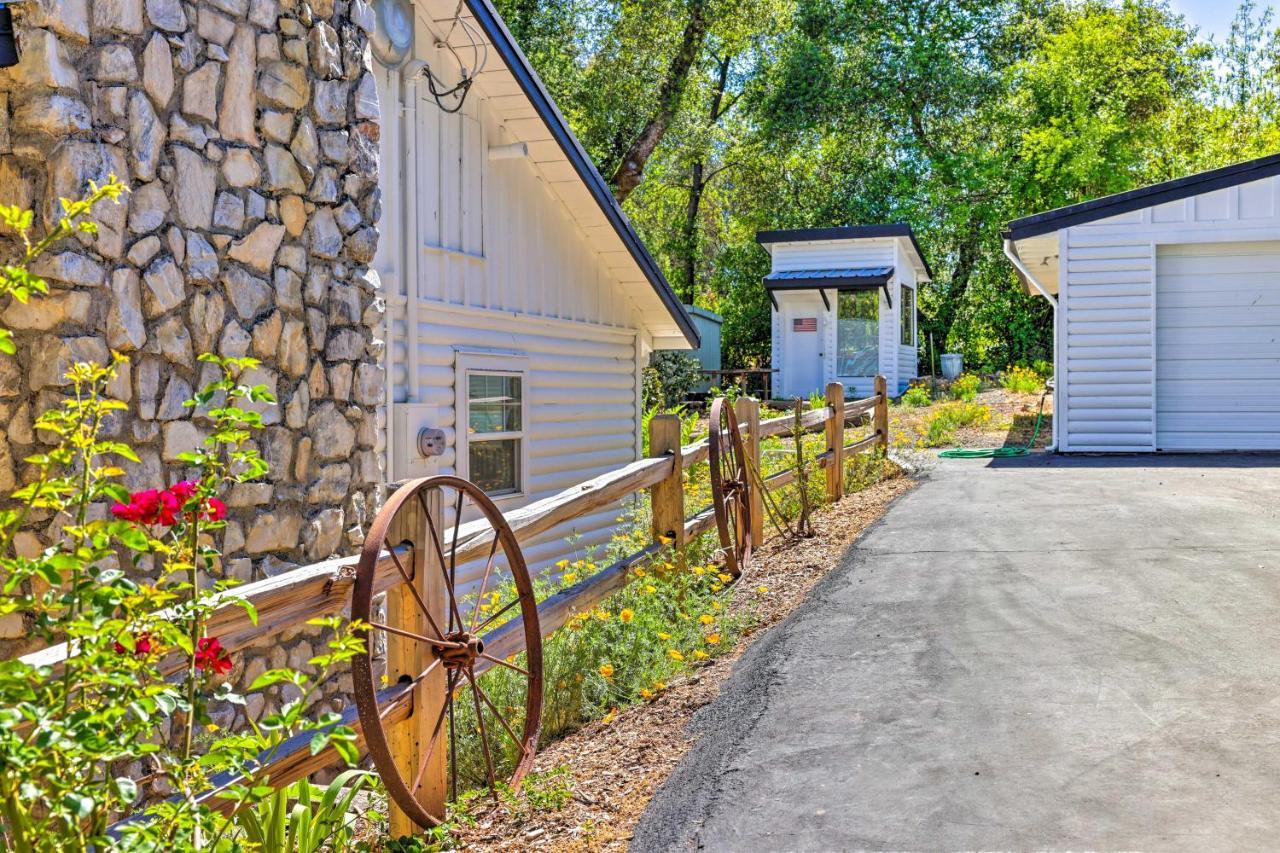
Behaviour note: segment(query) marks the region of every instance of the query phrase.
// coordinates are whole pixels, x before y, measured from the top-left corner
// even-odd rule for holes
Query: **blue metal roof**
[[[770,283],[785,283],[794,286],[812,282],[814,286],[838,287],[841,282],[853,284],[877,285],[885,282],[893,275],[894,267],[890,266],[817,270],[802,270],[775,272],[768,274],[764,279],[767,287]]]

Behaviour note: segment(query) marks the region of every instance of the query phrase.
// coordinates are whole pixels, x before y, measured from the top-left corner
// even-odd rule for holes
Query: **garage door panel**
[[[1251,243],[1161,247],[1157,258],[1156,328],[1156,433],[1158,450],[1280,449],[1280,243]]]

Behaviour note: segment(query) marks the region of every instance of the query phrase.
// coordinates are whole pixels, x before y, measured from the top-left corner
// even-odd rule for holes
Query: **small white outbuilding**
[[[1054,305],[1056,386],[1054,436],[1059,451],[1114,452],[1280,450],[1280,155],[1275,155],[1023,218],[1011,223],[1004,248],[1030,292],[1039,292]]]
[[[763,231],[756,238],[772,257],[772,268],[763,283],[772,305],[772,339],[773,397],[787,398],[822,393],[829,381],[843,382],[847,397],[866,397],[872,392],[875,375],[885,375],[891,394],[900,394],[918,374],[917,288],[932,279],[930,269],[909,225],[897,224]]]

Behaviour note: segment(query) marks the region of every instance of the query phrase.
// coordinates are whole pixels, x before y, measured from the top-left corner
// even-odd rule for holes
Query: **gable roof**
[[[1120,193],[1114,194],[1017,219],[1009,224],[1008,235],[1012,240],[1020,240],[1158,205],[1223,188],[1260,180],[1280,174],[1280,153]]]
[[[700,345],[700,337],[696,327],[641,240],[604,179],[571,130],[540,78],[516,43],[506,25],[489,0],[465,0],[476,21],[510,72],[612,228],[640,269],[687,341],[694,349]]]
[[[933,273],[910,225],[904,222],[885,224],[773,230],[758,231],[756,236],[757,242],[763,245],[794,242],[881,238],[904,238],[908,240],[927,278],[932,281]]]

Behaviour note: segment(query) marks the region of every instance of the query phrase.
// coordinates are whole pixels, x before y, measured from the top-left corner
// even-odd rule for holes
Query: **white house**
[[[772,359],[774,396],[786,398],[821,393],[830,381],[841,381],[849,398],[870,395],[876,374],[886,376],[891,393],[901,393],[918,374],[916,288],[932,279],[931,271],[909,225],[899,224],[768,231],[757,233],[757,239],[772,256],[772,269],[763,282],[772,304]]]
[[[375,67],[382,120],[382,238],[375,264],[386,293],[387,463],[392,481],[433,473],[455,473],[479,483],[505,512],[636,460],[640,452],[641,370],[654,348],[689,348],[699,343],[695,327],[488,0],[389,0],[374,4],[380,18]],[[531,567],[545,566],[572,548],[582,550],[609,540],[620,511],[616,505],[553,530],[524,548]],[[473,82],[451,93],[465,75]]]
[[[1280,450],[1280,154],[1020,219],[1011,223],[1004,249],[1030,290],[1044,296],[1054,306],[1056,381],[1054,436],[1059,451],[1121,451]]]

